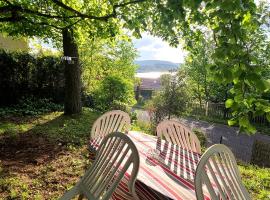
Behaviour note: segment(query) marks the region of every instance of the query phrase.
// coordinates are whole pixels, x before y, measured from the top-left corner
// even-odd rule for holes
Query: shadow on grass
[[[14,166],[14,165],[18,166],[18,170],[25,165],[33,164],[37,165],[48,162],[57,156],[69,146],[81,146],[86,143],[89,137],[92,124],[98,116],[98,114],[85,108],[81,114],[70,116],[66,116],[62,113],[54,114],[53,113],[45,116],[41,116],[40,119],[37,119],[31,129],[24,132],[20,132],[16,134],[11,134],[5,133],[0,136],[0,159],[3,165],[7,167],[11,165]]]

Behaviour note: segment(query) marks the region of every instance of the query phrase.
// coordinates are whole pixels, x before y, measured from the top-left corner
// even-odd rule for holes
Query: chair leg
[[[78,200],[82,200],[83,198],[83,194],[80,194],[78,198]]]
[[[80,191],[79,192],[78,185],[79,184],[76,185],[64,194],[60,199],[61,200],[70,200],[74,197],[78,195]]]

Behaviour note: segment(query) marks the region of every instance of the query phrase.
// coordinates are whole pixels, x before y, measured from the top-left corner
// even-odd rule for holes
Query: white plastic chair
[[[125,132],[129,131],[131,122],[130,118],[128,114],[122,111],[118,110],[115,110],[107,112],[98,118],[95,122],[92,127],[91,133],[91,137],[92,139],[98,137],[103,137],[111,133],[116,131]]]
[[[204,195],[210,195],[211,200],[226,200],[230,199],[239,200],[251,200],[251,199],[246,189],[242,183],[240,175],[235,158],[233,154],[229,148],[222,144],[217,144],[210,147],[203,155],[200,160],[196,170],[195,179],[195,185],[197,200],[205,200]]]
[[[201,153],[201,149],[200,142],[195,134],[189,129],[179,122],[172,120],[165,120],[161,122],[157,126],[156,130],[157,134],[158,137],[163,138],[167,141],[182,147],[182,148],[196,152],[200,154]]]
[[[135,191],[135,182],[137,175],[139,167],[139,156],[137,148],[128,136],[119,132],[110,134],[105,137],[100,146],[98,152],[97,157],[95,161],[76,185],[70,190],[63,195],[60,199],[63,200],[68,200],[73,198],[78,195],[80,200],[84,195],[87,199],[94,200],[108,200],[116,189],[121,180],[124,176],[128,169],[131,171],[128,186],[129,190],[136,200],[137,198]],[[132,169],[130,168],[132,164]]]

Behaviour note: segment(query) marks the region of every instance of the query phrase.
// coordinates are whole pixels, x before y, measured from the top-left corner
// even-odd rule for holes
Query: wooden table
[[[186,150],[178,146],[152,136],[135,131],[130,131],[128,135],[138,149],[140,158],[140,166],[136,184],[136,192],[139,198],[147,200],[162,199],[191,200],[196,200],[194,184],[195,170],[200,157],[199,154]],[[113,199],[133,199],[129,194],[127,194],[128,190],[125,183],[128,179],[128,173],[125,177],[120,186],[113,196]],[[153,151],[160,154],[157,156],[153,156]],[[94,144],[98,144],[96,140]]]

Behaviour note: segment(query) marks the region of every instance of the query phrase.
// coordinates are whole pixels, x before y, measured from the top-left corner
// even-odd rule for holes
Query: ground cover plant
[[[270,198],[270,168],[263,168],[253,165],[248,165],[243,163],[239,163],[238,165],[241,173],[244,184],[253,198],[254,199],[269,200]]]

